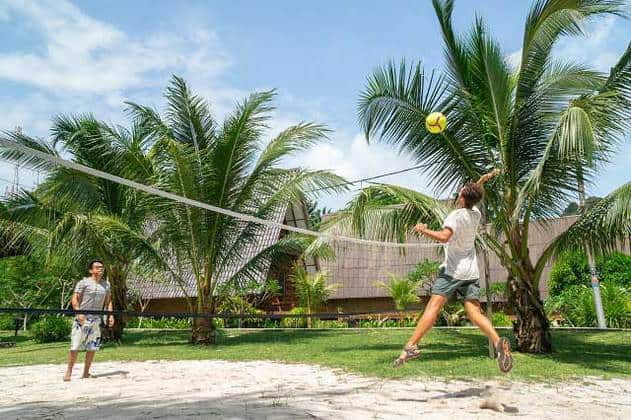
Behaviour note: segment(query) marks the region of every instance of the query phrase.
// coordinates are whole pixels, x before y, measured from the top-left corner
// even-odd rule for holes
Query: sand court
[[[606,381],[590,378],[568,383],[516,383],[493,381],[448,381],[425,378],[401,381],[364,377],[317,366],[263,361],[246,362],[206,361],[150,361],[146,362],[96,362],[93,369],[94,379],[80,379],[78,368],[71,383],[61,382],[65,365],[46,365],[0,368],[0,381],[2,395],[0,402],[0,419],[16,419],[149,418],[297,419],[301,418],[342,419],[373,418],[377,419],[424,418],[504,418],[508,416],[543,419],[585,418],[596,419],[619,419],[631,417],[631,381],[619,379]]]

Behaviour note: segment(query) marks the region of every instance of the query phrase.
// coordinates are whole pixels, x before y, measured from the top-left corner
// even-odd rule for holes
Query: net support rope
[[[168,192],[102,171],[87,166],[45,153],[0,137],[0,146],[20,152],[54,164],[142,191],[151,194],[232,217],[248,222],[257,223],[271,227],[275,227],[296,233],[312,236],[331,241],[340,241],[359,244],[399,248],[432,248],[442,246],[437,243],[404,243],[388,242],[355,238],[331,233],[313,231],[268,220],[226,209]]]

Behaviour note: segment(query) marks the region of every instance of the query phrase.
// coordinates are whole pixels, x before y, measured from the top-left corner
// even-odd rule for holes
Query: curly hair
[[[464,199],[464,203],[466,208],[470,209],[484,198],[484,190],[482,186],[475,183],[470,182],[470,183],[465,184],[460,193]]]

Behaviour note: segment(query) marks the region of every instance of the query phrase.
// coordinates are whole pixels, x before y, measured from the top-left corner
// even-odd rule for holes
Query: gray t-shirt
[[[77,283],[74,292],[80,295],[81,301],[78,310],[104,310],[103,305],[106,298],[110,293],[110,284],[104,279],[98,282],[90,277],[86,277]]]
[[[475,240],[476,234],[481,218],[481,214],[476,206],[471,209],[462,208],[453,211],[448,215],[443,224],[443,227],[450,228],[453,233],[449,241],[444,245],[445,255],[445,259],[443,265],[446,274],[458,280],[471,280],[479,278],[479,273],[475,247]]]

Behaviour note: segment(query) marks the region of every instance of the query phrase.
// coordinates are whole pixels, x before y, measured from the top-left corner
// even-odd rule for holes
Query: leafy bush
[[[0,330],[14,330],[15,326],[14,315],[10,314],[0,314]]]
[[[550,275],[549,288],[549,292],[550,296],[557,296],[564,290],[572,286],[579,285],[589,286],[590,282],[590,273],[585,252],[568,252],[562,254],[553,265]],[[627,289],[631,289],[631,256],[617,252],[597,259],[596,263],[598,271],[599,279],[602,283],[617,284]]]
[[[557,296],[565,290],[573,286],[586,285],[590,284],[590,275],[586,257],[584,253],[580,252],[568,252],[562,254],[554,263],[550,273],[550,278],[548,286],[550,296]]]
[[[131,328],[154,329],[191,329],[191,323],[190,319],[174,318],[170,317],[152,318],[148,317],[146,318],[142,318],[142,322],[139,318],[131,318],[126,321],[126,325]]]
[[[436,261],[428,260],[426,259],[415,266],[413,270],[408,273],[407,278],[411,281],[416,282],[422,285],[432,280],[436,277],[439,267],[440,263]]]
[[[390,282],[386,283],[382,282],[377,282],[376,285],[388,292],[391,298],[393,299],[396,309],[402,311],[407,309],[411,304],[420,302],[419,293],[420,295],[419,289],[421,286],[421,281],[411,280],[408,278],[399,278],[391,275]]]
[[[283,318],[280,325],[284,328],[307,328],[307,321],[306,317],[289,317],[287,318]],[[290,314],[296,315],[301,314],[306,314],[307,312],[306,308],[300,307],[296,307],[290,311]]]
[[[502,312],[494,312],[492,315],[492,322],[493,326],[500,327],[508,327],[512,326],[512,322],[510,317],[506,314]]]
[[[257,309],[242,296],[226,296],[219,305],[218,312],[225,314],[237,314],[260,315],[264,313],[262,310]],[[224,326],[227,328],[236,328],[241,327],[245,328],[256,327],[260,327],[264,325],[264,320],[257,317],[250,318],[242,318],[240,321],[239,318],[228,318],[223,320]]]
[[[65,341],[69,339],[71,328],[71,323],[69,319],[65,317],[53,316],[45,316],[31,326],[31,330],[35,341],[39,343],[45,343]]]
[[[631,255],[627,255],[622,253],[614,253],[604,258],[600,264],[601,278],[602,281],[608,283],[614,283],[620,285],[628,290],[631,289]]]
[[[463,326],[467,324],[467,320],[465,311],[463,305],[459,303],[449,303],[444,305],[440,316],[437,321],[437,325],[446,326]]]
[[[597,325],[595,307],[591,287],[583,285],[578,285],[569,287],[558,295],[550,298],[546,301],[546,308],[549,313],[557,313],[561,315],[569,326],[582,327],[592,327]],[[607,325],[612,328],[627,328],[631,327],[631,292],[627,289],[615,283],[609,284],[601,283],[601,294]]]
[[[348,328],[348,324],[344,321],[332,320],[314,320],[313,325],[314,328]]]

